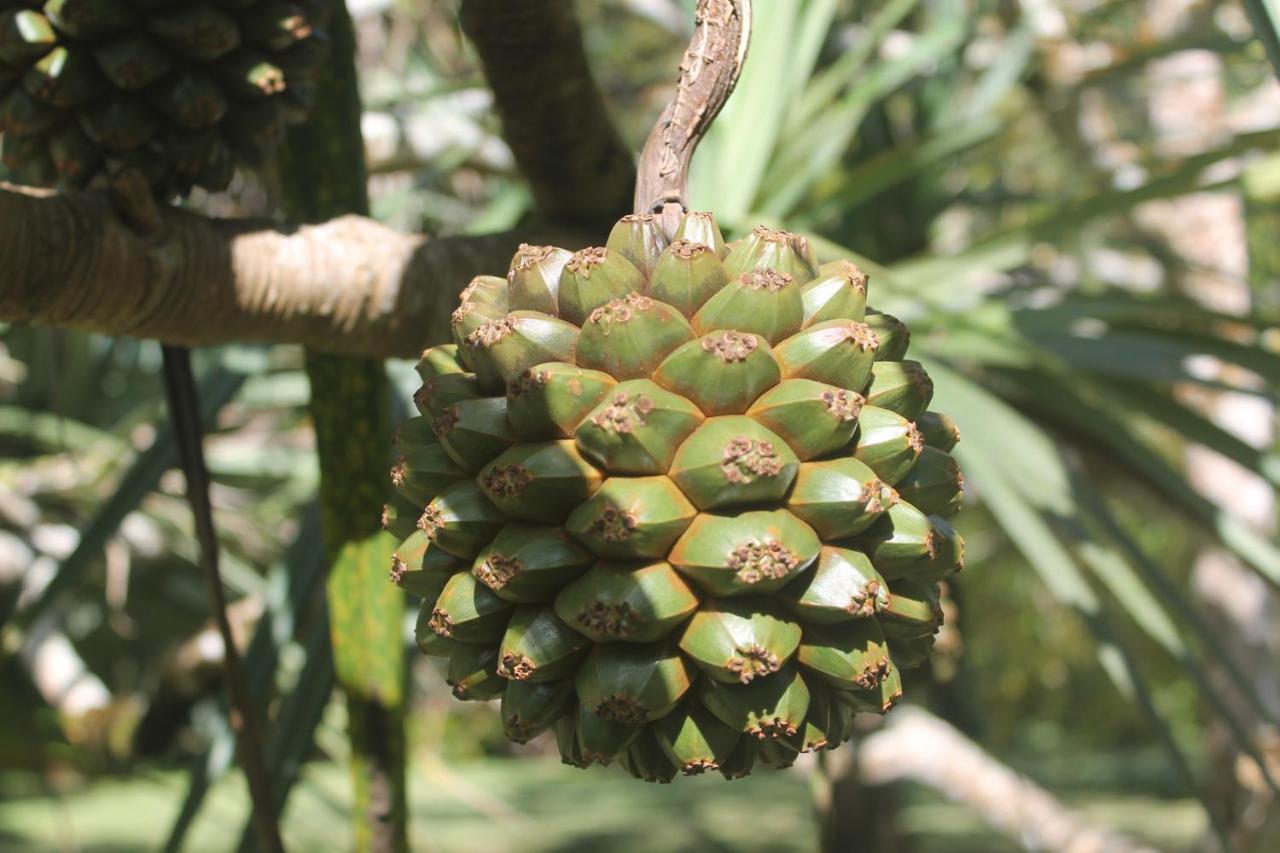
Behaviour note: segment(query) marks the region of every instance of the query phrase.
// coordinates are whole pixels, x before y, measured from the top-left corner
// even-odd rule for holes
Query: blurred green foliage
[[[1276,264],[1257,259],[1249,275],[1259,312],[1242,320],[1210,314],[1177,293],[1192,262],[1139,215],[1143,207],[1207,189],[1246,198],[1244,228],[1264,247],[1280,219],[1275,82],[1239,6],[1218,0],[1197,4],[1173,32],[1153,31],[1140,3],[1047,4],[1062,30],[1022,7],[985,0],[801,0],[758,4],[757,34],[743,82],[698,156],[692,186],[696,206],[713,208],[731,232],[766,220],[814,235],[822,252],[851,251],[867,259],[874,302],[911,322],[920,352],[957,376],[954,397],[976,488],[960,524],[969,544],[968,567],[953,587],[955,616],[931,671],[915,677],[934,707],[997,754],[1060,789],[1129,790],[1131,797],[1186,797],[1160,752],[1171,738],[1200,773],[1212,708],[1195,668],[1220,665],[1219,649],[1185,614],[1192,557],[1234,521],[1175,494],[1185,483],[1187,436],[1277,478],[1274,454],[1234,444],[1193,412],[1150,406],[1125,423],[1135,387],[1167,400],[1172,381],[1216,387],[1186,370],[1187,360],[1208,352],[1244,366],[1266,400],[1276,400]],[[77,837],[118,850],[164,838],[183,798],[191,806],[193,850],[246,813],[232,780],[217,661],[179,480],[165,454],[158,346],[68,332],[0,327],[0,711],[0,839],[57,845],[57,810],[75,809]],[[304,522],[317,482],[300,349],[228,347],[197,354],[205,397],[227,396],[210,419],[209,461],[236,626],[254,641],[247,659],[274,715],[300,695],[322,719],[287,829],[299,845],[339,835],[347,795],[330,763],[345,761],[344,710],[324,684],[293,694],[324,635],[324,609],[306,575],[317,563],[315,526]],[[410,654],[413,820],[444,849],[622,849],[640,826],[664,834],[645,847],[809,849],[808,795],[800,772],[698,784],[689,815],[672,819],[686,788],[640,789],[608,773],[564,771],[505,741],[492,707],[453,702],[435,663]],[[373,215],[397,227],[449,235],[513,227],[531,207],[499,132],[482,76],[447,3],[369,3],[357,22]],[[637,149],[666,98],[692,20],[690,0],[579,2],[592,63],[625,139]],[[1152,124],[1153,62],[1190,48],[1218,56],[1228,122],[1206,147],[1170,153]],[[969,818],[926,797],[903,811],[906,830],[947,850],[1000,848]],[[1122,798],[1111,817],[1173,850],[1204,827],[1194,807]],[[274,176],[242,174],[228,194],[193,198],[191,206],[218,215],[274,213]],[[80,670],[73,701],[39,686],[44,654]],[[1277,579],[1275,545],[1256,535],[1228,537],[1237,552]],[[401,408],[417,383],[410,364],[391,364]],[[1005,460],[991,450],[990,435],[1016,435]],[[106,545],[77,553],[77,543],[97,529]],[[577,809],[591,798],[593,836]],[[115,814],[153,815],[120,827]],[[739,821],[745,802],[763,817]]]

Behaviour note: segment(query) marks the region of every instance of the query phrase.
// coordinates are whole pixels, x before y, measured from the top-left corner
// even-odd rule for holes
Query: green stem
[[[321,471],[320,497],[324,543],[331,565],[327,586],[336,677],[346,697],[356,813],[355,848],[363,852],[408,850],[405,780],[403,645],[401,635],[404,596],[387,578],[386,558],[392,547],[380,528],[380,512],[386,493],[389,437],[388,384],[382,361],[306,351],[306,366],[311,385],[311,407]],[[316,105],[306,122],[290,129],[287,146],[280,159],[284,212],[295,221],[315,222],[346,214],[366,214],[368,205],[352,25],[344,3],[333,0],[331,24],[332,54],[325,72],[317,82]]]

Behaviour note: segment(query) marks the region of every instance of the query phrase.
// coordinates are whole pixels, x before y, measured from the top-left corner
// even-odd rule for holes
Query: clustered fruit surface
[[[257,163],[280,138],[284,123],[302,116],[313,97],[312,79],[326,57],[327,45],[322,29],[325,0],[216,0],[212,2],[176,2],[172,0],[0,0],[0,127],[4,163],[31,183],[81,188],[124,168],[137,168],[160,196],[184,195],[196,186],[215,191],[227,187],[237,162]]]
[[[962,540],[946,520],[961,506],[963,481],[949,451],[959,436],[950,418],[928,411],[933,386],[919,363],[905,359],[909,333],[896,318],[866,309],[867,277],[844,260],[819,266],[805,238],[762,227],[727,247],[710,214],[690,213],[669,245],[650,216],[625,216],[602,246],[575,251],[522,245],[505,277],[478,277],[466,288],[451,321],[456,342],[423,353],[417,417],[400,426],[393,480],[399,496],[386,510],[385,526],[403,539],[392,560],[393,579],[424,599],[416,635],[423,652],[448,658],[448,679],[459,699],[498,699],[507,736],[520,743],[553,729],[564,761],[579,766],[616,761],[648,782],[715,769],[732,779],[758,765],[789,766],[800,752],[836,746],[848,737],[855,712],[885,713],[902,695],[901,671],[925,660],[942,619],[938,582],[962,566]]]

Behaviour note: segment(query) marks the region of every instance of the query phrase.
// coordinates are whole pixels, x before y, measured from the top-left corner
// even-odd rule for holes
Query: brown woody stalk
[[[746,59],[750,39],[752,12],[750,0],[699,0],[693,38],[682,59],[675,93],[655,124],[644,146],[638,167],[633,211],[638,214],[659,213],[668,238],[673,236],[680,222],[680,215],[688,208],[687,189],[689,168],[697,145],[733,91]]]

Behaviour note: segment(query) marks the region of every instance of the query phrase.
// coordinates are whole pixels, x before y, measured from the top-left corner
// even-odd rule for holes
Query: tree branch
[[[447,339],[447,323],[461,289],[475,274],[503,272],[520,242],[546,242],[576,248],[601,239],[611,220],[630,209],[635,176],[632,158],[613,126],[589,68],[572,4],[559,0],[463,0],[462,22],[483,60],[509,144],[532,187],[542,221],[572,224],[564,228],[532,227],[516,232],[435,240],[399,233],[361,217],[344,217],[319,225],[296,228],[267,222],[207,219],[186,211],[165,211],[159,236],[145,239],[121,221],[101,195],[49,193],[0,183],[0,322],[62,327],[192,346],[239,342],[297,342],[320,350],[378,357],[415,357],[424,346]],[[589,238],[567,228],[574,226],[593,229]]]
[[[104,196],[90,193],[63,194],[30,190],[0,183],[0,316],[1,322],[62,327],[195,346],[234,342],[292,342],[322,350],[380,357],[415,357],[425,345],[448,339],[448,319],[461,289],[478,273],[502,274],[521,240],[554,242],[574,248],[586,244],[582,237],[566,230],[535,227],[516,232],[435,240],[400,233],[362,217],[343,217],[320,225],[297,228],[247,220],[212,220],[184,211],[166,211],[159,236],[149,241],[121,222]]]
[[[1113,853],[1153,853],[1151,847],[1126,837],[1105,826],[1090,823],[1032,781],[993,758],[951,725],[922,709],[910,706],[896,709],[879,730],[865,738],[856,753],[857,767],[868,784],[882,784],[908,780],[934,788],[951,800],[965,804],[991,825],[1030,850]]]
[[[530,183],[539,214],[547,219],[600,227],[630,211],[635,180],[632,156],[613,125],[588,65],[573,2],[566,0],[462,0],[460,23],[479,53],[503,126],[503,135],[512,150],[520,170]]]

